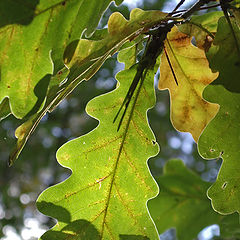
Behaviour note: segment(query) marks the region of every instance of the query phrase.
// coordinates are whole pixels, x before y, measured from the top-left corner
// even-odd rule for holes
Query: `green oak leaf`
[[[158,193],[158,189],[147,167],[147,158],[158,154],[158,147],[147,120],[146,111],[155,104],[154,87],[154,75],[158,68],[147,71],[145,82],[137,88],[119,131],[117,132],[118,124],[112,122],[128,90],[129,85],[137,71],[137,65],[116,74],[121,86],[107,94],[97,97],[87,104],[87,113],[100,121],[99,126],[88,134],[67,143],[60,148],[57,153],[58,162],[63,166],[72,169],[72,174],[67,180],[44,191],[37,201],[37,207],[43,213],[57,219],[58,223],[49,231],[44,234],[41,239],[86,239],[81,237],[93,233],[95,234],[93,239],[137,239],[150,240],[159,239],[158,234],[147,209],[147,201]],[[76,225],[79,221],[85,224]]]
[[[142,43],[143,39],[141,38],[136,41],[128,42],[121,47],[124,48],[120,51],[117,57],[118,62],[124,63],[125,65],[125,69],[129,69],[132,65],[136,63],[138,53],[143,49],[143,45]]]
[[[27,1],[23,0],[15,1],[2,0],[0,4],[0,19],[4,20],[0,24],[0,66],[1,70],[0,93],[0,101],[6,97],[9,98],[12,113],[15,117],[20,118],[36,113],[42,105],[46,95],[49,79],[49,75],[57,73],[63,66],[63,54],[65,49],[71,42],[80,38],[83,32],[88,35],[94,31],[103,13],[112,0],[74,0],[70,1],[56,0],[49,1],[47,0],[41,0]],[[38,84],[43,81],[45,84]],[[122,0],[116,2],[120,4]]]
[[[49,83],[44,104],[41,111],[34,115],[30,116],[26,122],[17,129],[15,134],[18,139],[17,144],[11,153],[9,163],[10,165],[16,160],[29,137],[46,112],[50,112],[69,94],[73,91],[76,86],[84,80],[89,80],[98,70],[108,57],[112,55],[121,48],[122,48],[124,44],[137,37],[140,33],[145,31],[149,28],[160,22],[165,18],[167,14],[159,11],[145,11],[138,9],[133,9],[130,15],[130,20],[126,20],[121,14],[117,12],[112,14],[108,22],[108,32],[104,31],[99,31],[89,39],[82,39],[78,41],[73,41],[67,48],[64,55],[65,61],[65,67],[61,69],[54,75],[46,75],[45,79],[40,83]],[[19,132],[21,132],[21,137],[19,138]]]
[[[208,195],[212,202],[213,207],[218,213],[227,214],[240,211],[240,187],[239,183],[240,179],[240,162],[239,164],[240,150],[239,146],[240,138],[240,124],[239,120],[240,108],[240,86],[239,82],[240,78],[240,57],[237,50],[236,43],[230,28],[225,18],[223,16],[219,21],[218,30],[213,45],[207,54],[211,67],[213,71],[219,71],[219,77],[210,85],[204,90],[204,98],[211,102],[217,103],[221,106],[219,112],[206,128],[200,138],[198,144],[199,151],[202,156],[207,159],[211,159],[221,157],[223,161],[221,168],[216,181],[208,191]],[[238,44],[240,44],[240,31],[233,19],[232,23],[235,34],[238,39]]]
[[[17,142],[12,151],[9,158],[9,165],[11,166],[18,157],[27,141],[36,128],[40,121],[49,109],[50,108],[43,108],[40,112],[36,113],[28,118],[28,120],[26,121],[16,129],[15,133],[16,139],[17,137]],[[69,69],[65,67],[64,68],[60,70],[57,74],[51,77],[50,75],[48,76],[50,80],[48,84],[47,94],[47,98],[43,104],[47,105],[51,106],[51,101],[56,98],[56,93],[57,93],[62,82],[64,82],[66,78],[69,73]]]
[[[177,231],[177,235],[178,239],[191,240],[196,238],[198,233],[204,228],[208,226],[219,222],[224,217],[213,211],[209,200],[206,195],[207,190],[211,184],[202,180],[202,179],[186,167],[182,161],[177,159],[169,160],[164,167],[163,175],[156,179],[160,189],[160,192],[158,196],[148,202],[149,210],[160,234],[170,228],[175,227]]]

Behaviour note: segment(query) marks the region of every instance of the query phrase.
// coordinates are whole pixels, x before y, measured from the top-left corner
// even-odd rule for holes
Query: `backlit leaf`
[[[208,58],[212,69],[219,72],[219,76],[215,82],[207,87],[204,92],[204,97],[209,101],[220,104],[220,108],[219,112],[212,122],[208,125],[199,140],[199,153],[205,158],[210,159],[220,157],[222,157],[223,161],[219,174],[216,181],[208,191],[208,196],[211,198],[214,209],[219,212],[225,214],[229,214],[236,211],[240,212],[240,188],[239,184],[240,178],[239,174],[240,170],[240,166],[239,162],[240,152],[239,144],[240,128],[239,116],[240,110],[240,86],[239,82],[240,78],[240,59],[231,30],[224,17],[219,20],[218,31],[213,45],[208,52]],[[240,31],[237,25],[232,21],[235,33],[238,39],[238,44],[240,44]]]
[[[162,55],[160,67],[160,72],[159,89],[169,89],[171,101],[171,121],[176,129],[183,132],[190,132],[192,135],[195,141],[197,141],[201,133],[210,120],[215,116],[218,110],[218,105],[207,102],[202,97],[202,93],[206,85],[210,84],[219,75],[216,73],[212,73],[210,68],[208,67],[208,63],[204,51],[196,47],[191,44],[191,38],[187,35],[182,33],[175,27],[168,35],[164,45],[177,79],[178,85],[176,84],[165,54]]]
[[[155,142],[155,138],[148,124],[146,112],[155,102],[153,82],[155,70],[149,70],[137,98],[137,90],[126,114],[120,129],[117,133],[118,124],[113,124],[113,120],[127,92],[129,85],[137,71],[137,65],[132,67],[117,74],[117,78],[120,82],[120,87],[110,93],[96,98],[87,105],[87,112],[100,121],[99,126],[91,132],[67,143],[58,150],[57,157],[60,164],[72,170],[72,175],[65,181],[48,189],[41,194],[37,202],[38,209],[44,214],[52,216],[58,220],[57,225],[52,229],[43,235],[41,239],[80,239],[84,236],[94,234],[93,239],[116,239],[155,240],[159,239],[157,232],[147,209],[146,202],[158,193],[158,189],[147,167],[147,158],[158,154],[158,146]],[[130,109],[134,109],[133,116]]]
[[[60,70],[53,76],[47,74],[45,81],[49,82],[47,93],[47,98],[41,111],[35,115],[30,117],[28,123],[27,121],[28,129],[25,128],[25,124],[18,129],[15,136],[18,137],[18,132],[25,133],[18,141],[16,146],[11,154],[9,161],[10,165],[16,160],[30,135],[47,111],[52,111],[78,84],[84,80],[89,80],[103,64],[105,60],[119,50],[123,44],[139,35],[140,33],[145,31],[152,26],[160,22],[168,15],[159,11],[143,11],[139,9],[135,9],[131,12],[129,21],[124,18],[121,14],[117,12],[112,14],[108,22],[108,33],[99,34],[96,41],[96,37],[91,40],[83,39],[72,42],[67,48],[64,55],[66,67]],[[65,75],[69,68],[70,74]]]
[[[36,1],[26,0],[14,1],[2,0],[0,4],[0,14],[3,20],[0,25],[0,66],[1,70],[0,93],[0,101],[8,96],[11,106],[11,110],[15,117],[20,118],[31,115],[37,112],[41,106],[45,98],[51,75],[57,73],[63,66],[63,53],[68,44],[81,37],[83,30],[87,34],[91,34],[97,26],[100,18],[102,14],[112,0],[74,0],[70,1],[56,0],[50,1],[46,0]]]

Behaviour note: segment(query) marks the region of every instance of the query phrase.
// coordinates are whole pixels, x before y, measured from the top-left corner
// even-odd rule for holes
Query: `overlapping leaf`
[[[117,130],[118,124],[113,124],[113,120],[128,89],[129,84],[138,70],[136,65],[131,68],[118,73],[117,78],[121,84],[118,89],[110,93],[96,98],[87,105],[87,112],[99,120],[100,124],[96,129],[86,135],[67,143],[58,150],[57,156],[59,163],[72,170],[72,175],[65,181],[46,190],[39,198],[37,202],[38,210],[57,219],[58,223],[53,229],[43,235],[42,239],[90,239],[145,239],[158,239],[158,234],[148,212],[146,204],[147,200],[158,193],[158,189],[149,172],[147,165],[147,159],[151,156],[157,154],[158,150],[154,137],[149,127],[145,111],[154,105],[155,100],[153,82],[155,70],[149,70],[138,96],[137,91],[122,124],[118,133]],[[130,109],[134,109],[133,116]],[[90,238],[84,237],[90,235]]]
[[[122,45],[130,39],[132,39],[142,32],[164,19],[167,14],[159,11],[143,11],[139,9],[135,9],[131,12],[129,21],[124,18],[120,13],[115,13],[111,15],[108,24],[108,32],[103,34],[99,34],[91,40],[83,39],[71,43],[67,48],[64,55],[66,66],[58,71],[54,76],[47,75],[44,81],[49,81],[48,78],[50,78],[50,83],[47,90],[47,98],[41,111],[34,115],[25,123],[17,129],[16,134],[19,138],[17,144],[10,157],[10,165],[13,163],[20,153],[23,147],[30,135],[46,112],[50,111],[76,87],[81,81],[86,80],[92,77],[108,57],[115,53]],[[20,131],[21,137],[18,136]],[[66,74],[69,70],[70,72]]]
[[[168,161],[164,167],[163,175],[157,179],[160,190],[159,196],[149,201],[148,205],[150,213],[160,234],[170,228],[175,227],[177,231],[177,235],[178,239],[190,240],[195,239],[200,231],[207,226],[214,224],[218,224],[220,227],[220,239],[226,238],[239,237],[239,232],[240,228],[238,215],[234,214],[229,216],[224,216],[216,213],[212,208],[209,200],[205,194],[211,183],[203,181],[202,179],[186,167],[181,160],[175,159]]]
[[[171,100],[171,121],[176,129],[183,132],[190,132],[195,140],[197,141],[201,133],[210,120],[215,116],[218,110],[218,105],[207,102],[202,97],[202,93],[206,85],[210,84],[211,82],[215,80],[218,74],[216,73],[212,73],[210,68],[208,67],[208,63],[204,51],[196,47],[191,44],[191,38],[187,35],[182,33],[175,27],[168,35],[165,44],[165,50],[169,58],[177,79],[178,85],[175,82],[173,75],[165,54],[162,55],[160,69],[160,74],[159,89],[169,89]]]
[[[174,159],[167,162],[164,168],[163,176],[159,177],[157,180],[160,190],[159,196],[149,201],[148,205],[150,213],[160,234],[172,227],[175,227],[177,231],[177,235],[178,239],[191,240],[196,238],[198,233],[205,227],[217,223],[223,217],[212,210],[209,200],[206,195],[206,192],[210,185],[210,183],[205,182],[198,176],[186,168],[182,161]]]
[[[0,101],[6,97],[9,97],[12,113],[18,118],[22,118],[31,112],[35,113],[40,107],[45,97],[51,74],[55,73],[63,67],[63,53],[66,46],[74,40],[79,39],[84,30],[88,35],[94,31],[102,14],[112,0],[93,0],[89,2],[88,0],[75,0],[71,1],[55,0],[50,2],[46,0],[36,1],[23,1],[11,2],[5,0],[1,2],[0,15],[4,16],[1,23],[0,36],[0,65],[1,69],[0,94]],[[7,17],[5,13],[9,13]],[[123,2],[121,0],[117,3]]]
[[[219,212],[224,214],[228,214],[236,211],[240,212],[240,188],[239,183],[240,179],[239,175],[240,169],[240,165],[239,161],[240,153],[239,143],[240,129],[239,115],[240,109],[240,86],[239,82],[240,78],[240,56],[237,50],[237,46],[233,36],[233,34],[225,18],[221,18],[219,21],[218,31],[213,45],[208,52],[208,58],[212,69],[219,72],[219,76],[215,82],[207,87],[204,92],[204,97],[209,101],[220,104],[220,108],[219,112],[213,121],[207,127],[200,138],[198,147],[201,155],[205,158],[209,159],[219,157],[219,156],[223,158],[223,163],[216,181],[208,192],[208,196],[211,198],[214,209]],[[236,37],[238,38],[238,47],[240,43],[240,33],[239,28],[233,19],[232,23]]]
[[[239,215],[236,213],[234,214],[224,216],[218,224],[220,228],[220,237],[218,238],[216,238],[216,240],[219,239],[219,240],[226,239],[226,240],[230,239],[239,240],[240,238],[240,230]]]
[[[178,27],[180,31],[190,36],[194,36],[197,46],[198,47],[207,51],[210,47],[212,43],[215,34],[217,30],[217,23],[220,17],[224,15],[222,11],[215,11],[217,12],[212,12],[202,15],[196,16],[192,16],[191,20],[188,22],[179,26]]]
[[[121,62],[125,64],[125,69],[129,69],[135,62],[136,64],[137,55],[142,49],[143,48],[142,41],[136,41],[136,45],[135,43],[130,44],[132,43],[127,44],[130,46],[125,46],[125,48],[119,52],[117,59],[118,59],[118,62]]]

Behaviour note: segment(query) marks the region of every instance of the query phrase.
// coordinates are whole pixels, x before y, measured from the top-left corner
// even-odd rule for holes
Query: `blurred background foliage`
[[[94,97],[107,92],[115,88],[116,82],[114,75],[125,67],[116,61],[116,54],[113,57],[108,59],[100,70],[90,81],[81,83],[70,96],[61,103],[57,109],[43,118],[37,129],[26,145],[22,153],[12,168],[8,168],[7,164],[9,153],[16,140],[14,136],[14,131],[21,123],[12,116],[3,120],[0,124],[0,240],[31,240],[36,239],[47,229],[55,224],[54,220],[47,217],[38,212],[35,205],[36,198],[44,189],[65,179],[71,174],[70,170],[62,168],[56,161],[55,154],[58,148],[68,141],[87,133],[97,126],[98,122],[87,115],[85,111],[85,107],[88,101]],[[161,175],[163,167],[166,161],[172,158],[179,158],[183,160],[188,167],[201,176],[203,180],[213,182],[216,178],[221,162],[220,160],[213,161],[207,161],[202,159],[197,152],[197,148],[190,134],[177,132],[171,125],[169,113],[169,95],[167,91],[160,91],[156,89],[157,103],[154,109],[149,110],[148,114],[150,123],[160,146],[160,153],[156,157],[149,160],[150,169],[155,177]],[[128,19],[130,10],[137,7],[147,10],[152,9],[170,11],[173,9],[177,1],[171,0],[150,0],[140,1],[128,0],[118,7],[112,3],[102,18],[98,28],[103,28],[107,26],[107,21],[112,12],[119,11]],[[162,239],[175,240],[175,234],[173,229],[162,235]],[[211,234],[205,235],[203,233],[201,239],[211,239]],[[216,226],[210,230],[218,232]],[[156,86],[159,73],[158,73],[155,79]],[[192,1],[186,1],[185,7]]]

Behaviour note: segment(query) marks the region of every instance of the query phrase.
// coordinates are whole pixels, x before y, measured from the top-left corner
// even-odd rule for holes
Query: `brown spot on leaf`
[[[188,106],[186,104],[183,108],[183,114],[185,118],[185,119],[189,119],[189,117],[190,111],[188,110],[190,110]]]
[[[179,33],[179,35],[178,33],[174,39],[172,39],[170,40],[174,43],[172,44],[175,44],[175,47],[182,47],[188,45],[189,45],[190,42],[190,38],[188,37],[189,36],[181,33]]]

